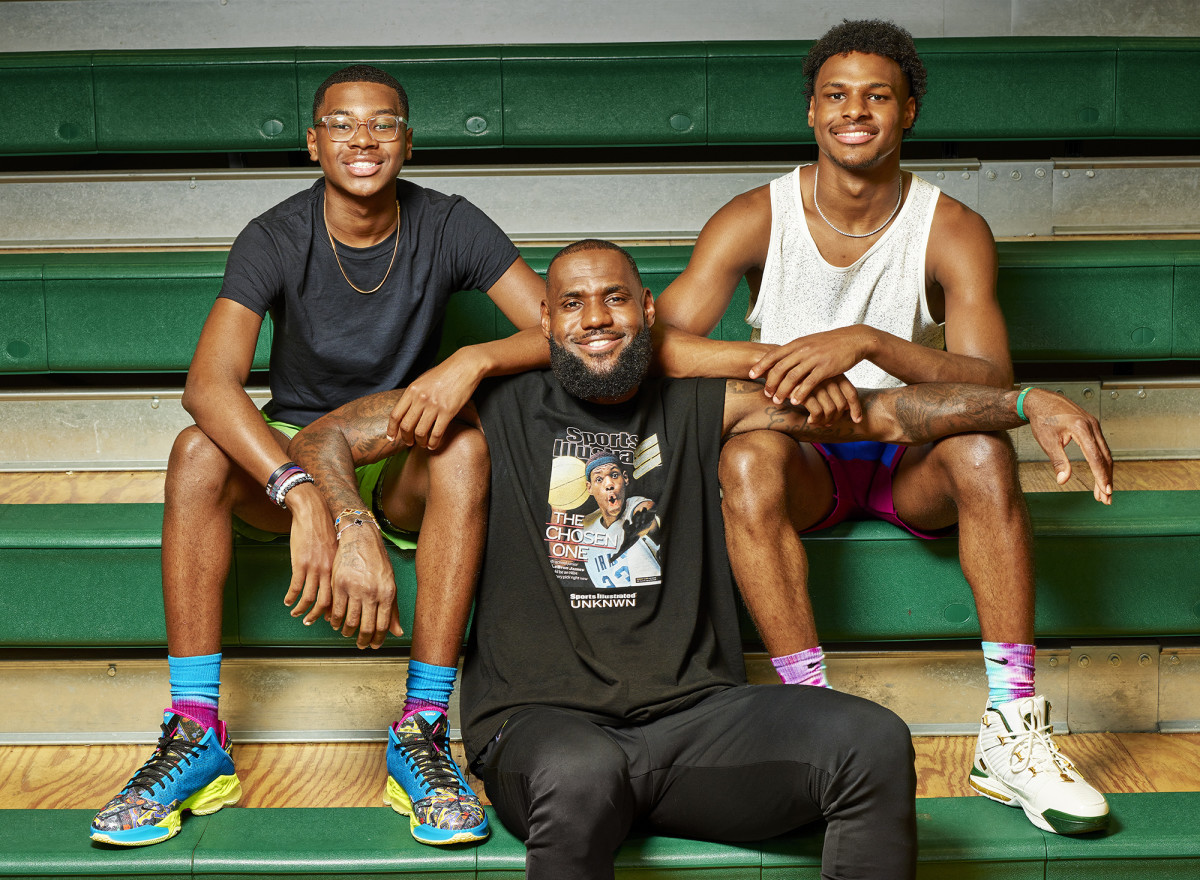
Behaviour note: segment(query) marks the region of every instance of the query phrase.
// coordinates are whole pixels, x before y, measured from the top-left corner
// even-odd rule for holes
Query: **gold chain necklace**
[[[400,207],[397,199],[396,206],[396,227],[395,231],[396,241],[391,260],[383,278],[372,290],[364,290],[357,287],[347,276],[337,253],[335,241],[330,231],[327,216],[327,202],[323,202],[323,218],[330,244],[334,254],[338,267],[347,283],[358,293],[368,295],[375,293],[383,286],[389,276],[398,252],[400,216]]]

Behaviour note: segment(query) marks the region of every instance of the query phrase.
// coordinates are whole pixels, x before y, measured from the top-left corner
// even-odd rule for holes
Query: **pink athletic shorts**
[[[805,531],[807,533],[827,528],[848,519],[878,518],[892,523],[921,538],[932,539],[953,533],[954,527],[934,533],[922,532],[905,524],[896,513],[892,491],[893,475],[908,447],[871,441],[852,442],[812,445],[824,458],[830,470],[834,485],[835,503],[833,509],[825,519]]]

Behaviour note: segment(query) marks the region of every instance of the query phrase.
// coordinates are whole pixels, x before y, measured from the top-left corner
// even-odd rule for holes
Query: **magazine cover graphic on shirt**
[[[572,607],[636,607],[636,589],[661,584],[660,548],[663,540],[656,478],[663,461],[657,433],[644,439],[627,432],[597,433],[569,427],[554,443],[545,539],[552,568],[563,586],[570,591],[589,590],[588,594],[571,593]]]

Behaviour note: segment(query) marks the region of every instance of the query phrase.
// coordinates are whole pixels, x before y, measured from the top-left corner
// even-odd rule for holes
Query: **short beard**
[[[586,400],[599,401],[619,399],[627,396],[639,386],[648,372],[652,354],[652,336],[648,326],[644,326],[617,358],[616,364],[604,372],[593,371],[587,364],[586,357],[574,354],[555,342],[554,337],[549,338],[551,367],[556,377],[570,395]]]

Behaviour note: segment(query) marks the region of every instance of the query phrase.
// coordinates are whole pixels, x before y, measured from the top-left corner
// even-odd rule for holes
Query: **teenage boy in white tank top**
[[[750,369],[775,400],[802,403],[821,424],[844,412],[860,418],[856,388],[927,382],[968,382],[1007,388],[1014,382],[1006,331],[996,296],[997,257],[990,229],[979,214],[900,169],[900,143],[917,119],[927,76],[908,33],[887,21],[843,21],[815,44],[805,62],[807,114],[819,151],[817,162],[731,200],[705,224],[686,271],[659,297],[657,311],[665,322],[698,334],[712,332],[743,276],[753,292],[749,320],[761,341],[779,345]],[[1036,826],[1060,833],[1088,832],[1107,825],[1108,805],[1059,751],[1051,737],[1046,700],[1034,693],[1034,584],[1030,528],[1011,445],[1004,434],[963,434],[919,448],[797,443],[775,432],[754,432],[729,441],[722,453],[720,471],[729,555],[741,591],[784,682],[828,686],[807,588],[807,561],[799,534],[851,517],[877,516],[924,537],[958,525],[960,562],[974,596],[983,638],[990,693],[969,783],[984,796],[1021,808]]]

